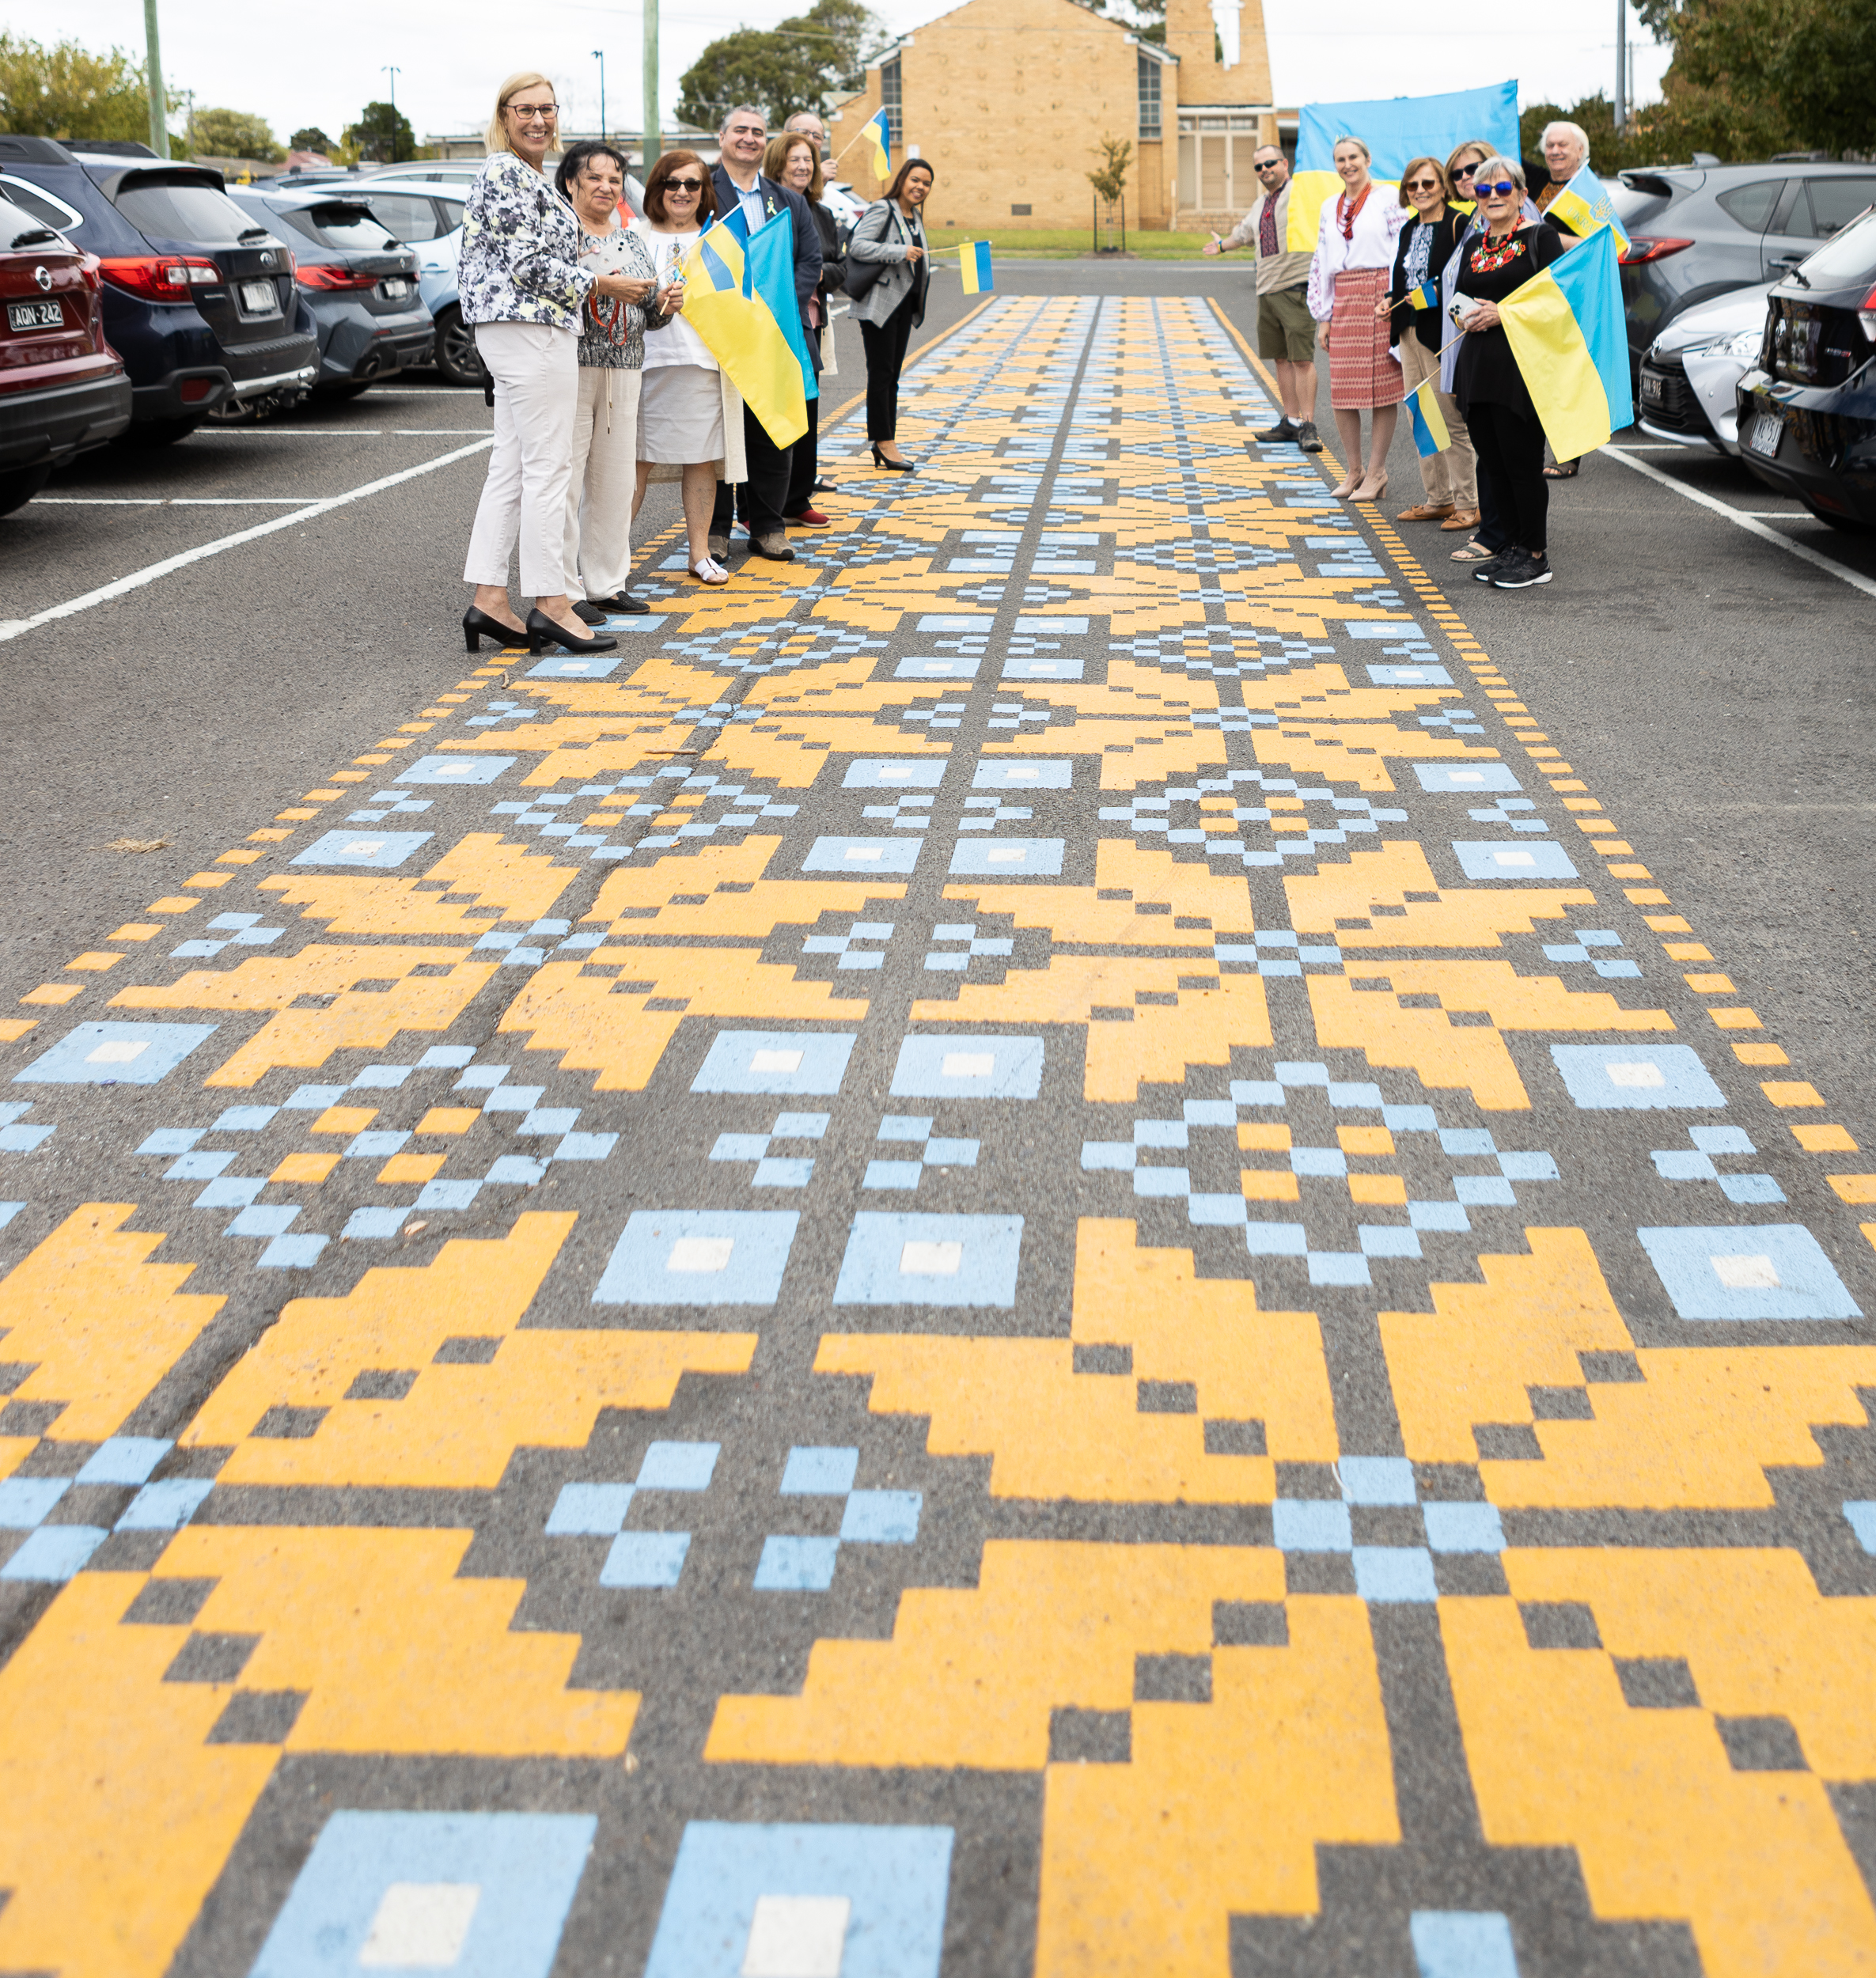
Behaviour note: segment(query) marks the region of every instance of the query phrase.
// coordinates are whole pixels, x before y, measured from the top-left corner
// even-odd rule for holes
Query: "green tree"
[[[1132,161],[1134,146],[1131,141],[1105,135],[1096,144],[1102,161],[1099,169],[1085,175],[1101,199],[1111,206],[1122,196],[1125,188],[1126,176]]]
[[[9,34],[0,34],[0,127],[10,133],[78,140],[147,140],[149,112],[145,69],[117,47],[100,56],[73,40],[48,46]]]
[[[413,160],[419,153],[413,129],[407,119],[388,102],[371,102],[364,106],[359,121],[346,127],[341,145],[354,152],[358,160],[379,162],[401,162]]]
[[[192,145],[196,155],[214,157],[241,158],[266,163],[279,162],[285,155],[266,121],[257,116],[224,108],[207,108],[195,111],[191,127]]]
[[[853,92],[862,85],[866,52],[880,38],[880,22],[859,0],[821,0],[805,13],[783,21],[772,30],[741,29],[708,45],[680,80],[680,120],[695,127],[714,131],[733,105],[745,101],[763,109],[772,131],[798,111],[820,112],[830,95]]]
[[[294,150],[311,150],[324,155],[329,154],[334,142],[319,127],[306,127],[294,131],[289,142],[289,149]]]

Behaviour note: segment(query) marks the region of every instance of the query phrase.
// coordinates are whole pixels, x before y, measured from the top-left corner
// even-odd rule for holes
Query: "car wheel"
[[[470,327],[464,324],[458,305],[451,305],[437,314],[434,362],[436,369],[449,383],[462,386],[481,386],[486,374]]]
[[[49,463],[32,468],[0,474],[0,516],[9,513],[25,504],[44,487],[53,469]]]
[[[128,446],[157,446],[170,445],[184,438],[197,429],[201,422],[197,418],[136,421],[114,443]]]
[[[1834,513],[1807,504],[1808,512],[1813,518],[1841,531],[1861,535],[1870,533],[1871,525],[1848,515]]]

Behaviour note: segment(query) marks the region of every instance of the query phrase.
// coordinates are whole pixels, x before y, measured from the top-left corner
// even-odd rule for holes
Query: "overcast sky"
[[[383,100],[391,81],[379,65],[397,64],[396,99],[419,136],[483,128],[502,76],[528,65],[555,77],[568,127],[593,127],[599,116],[599,66],[590,51],[605,50],[608,119],[613,128],[639,127],[642,9],[559,0],[521,26],[505,0],[459,0],[448,10],[384,6],[381,0],[324,0],[317,9],[270,12],[256,32],[220,0],[161,0],[164,66],[171,89],[194,91],[196,106],[225,105],[263,115],[282,139],[297,127],[316,124],[335,136],[369,100]],[[1332,9],[1272,0],[1266,8],[1276,98],[1280,104],[1437,93],[1518,78],[1522,101],[1563,101],[1613,86],[1616,8],[1607,0],[1557,0],[1550,7],[1499,9],[1484,29],[1468,25],[1469,14],[1404,8],[1397,0],[1343,0]],[[664,10],[661,39],[663,120],[670,123],[680,77],[708,41],[741,25],[766,26],[802,10],[807,0],[710,1]],[[51,17],[38,1],[0,0],[0,27],[36,40],[70,36],[98,50],[116,44],[140,53],[144,39],[141,0],[62,0]],[[908,31],[946,9],[929,0],[893,0],[877,9],[893,31]],[[1636,96],[1655,98],[1669,52],[1643,42],[1636,50]],[[929,157],[942,157],[942,133],[911,133]]]

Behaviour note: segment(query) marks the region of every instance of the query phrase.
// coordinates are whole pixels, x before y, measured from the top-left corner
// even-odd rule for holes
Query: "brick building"
[[[832,148],[838,156],[883,104],[892,118],[893,158],[922,154],[939,173],[928,214],[934,224],[1001,231],[1080,226],[1090,223],[1093,197],[1086,175],[1101,164],[1098,140],[1114,136],[1135,146],[1126,191],[1128,224],[1153,229],[1234,223],[1256,191],[1249,158],[1258,144],[1282,141],[1272,93],[1261,0],[1169,0],[1165,48],[1070,0],[971,0],[895,41],[868,66],[864,90],[841,104],[831,121]],[[863,196],[877,192],[864,144],[847,151],[839,168]],[[1282,136],[1294,138],[1293,116]]]

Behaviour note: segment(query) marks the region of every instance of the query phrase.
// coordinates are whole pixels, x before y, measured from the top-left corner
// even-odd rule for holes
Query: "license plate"
[[[401,300],[408,297],[411,291],[412,285],[409,280],[401,278],[389,278],[381,284],[384,295],[389,300]]]
[[[279,308],[278,297],[273,282],[267,281],[248,281],[240,284],[239,293],[243,308],[250,314],[259,315],[277,313]]]
[[[8,311],[10,329],[18,331],[63,327],[63,305],[57,301],[44,301],[9,304]]]
[[[1760,412],[1756,415],[1748,433],[1745,443],[1749,449],[1763,457],[1770,457],[1776,455],[1782,432],[1782,413],[1776,411]]]
[[[1641,394],[1643,402],[1649,404],[1659,404],[1665,400],[1665,393],[1662,381],[1657,376],[1644,372],[1641,378]]]

